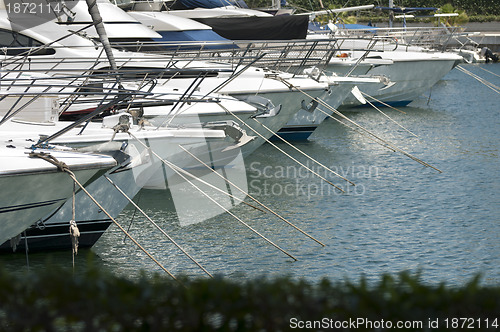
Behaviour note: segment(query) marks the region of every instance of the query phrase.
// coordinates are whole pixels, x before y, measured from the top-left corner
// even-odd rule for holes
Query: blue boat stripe
[[[6,213],[16,211],[29,209],[36,208],[49,205],[54,204],[61,201],[65,201],[67,199],[63,198],[60,198],[62,199],[58,199],[47,201],[34,203],[30,203],[21,205],[2,207],[0,209],[0,213]]]

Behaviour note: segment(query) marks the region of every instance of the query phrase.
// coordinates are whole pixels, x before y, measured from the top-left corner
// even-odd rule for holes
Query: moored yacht
[[[397,44],[384,45],[384,49],[374,47],[370,49],[368,45],[373,41],[359,38],[357,39],[346,39],[343,44],[343,57],[332,57],[327,69],[339,74],[360,75],[367,74],[385,76],[390,82],[387,86],[381,89],[376,89],[372,86],[365,86],[360,90],[368,95],[393,106],[403,106],[408,104],[416,98],[427,91],[457,65],[463,61],[462,57],[456,54],[447,52],[415,51],[398,48]],[[356,106],[360,104],[355,98],[349,97],[344,102],[344,106]]]
[[[68,174],[47,160],[51,158],[65,164],[68,169],[73,172],[80,183],[88,185],[106,171],[116,165],[116,161],[112,157],[101,155],[80,153],[72,151],[60,151],[53,149],[41,149],[25,150],[9,142],[0,145],[0,201],[0,244],[18,235],[31,225],[51,211],[62,205],[73,194],[73,180]],[[66,227],[70,224],[67,220]]]
[[[297,113],[283,126],[278,130],[277,135],[289,140],[300,140],[307,139],[323,120],[333,113],[331,109],[337,109],[349,95],[355,85],[371,85],[373,89],[382,89],[390,82],[384,77],[344,77],[338,76],[334,73],[317,73],[311,75],[312,72],[318,72],[318,67],[308,68],[309,64],[321,67],[321,62],[324,58],[328,58],[328,52],[333,52],[334,43],[323,43],[319,46],[315,43],[308,40],[295,40],[289,43],[272,42],[266,41],[265,43],[253,42],[224,41],[212,42],[214,38],[206,37],[214,34],[211,27],[176,14],[184,11],[171,11],[167,12],[151,11],[154,2],[146,1],[132,3],[128,14],[153,29],[164,37],[157,46],[170,46],[169,49],[175,46],[167,38],[183,30],[189,32],[184,40],[174,39],[180,43],[177,49],[182,50],[186,48],[195,49],[194,55],[197,49],[202,49],[199,54],[209,59],[215,57],[221,62],[233,63],[235,58],[241,57],[246,53],[251,53],[254,58],[263,55],[263,60],[256,61],[253,65],[267,71],[275,65],[292,72],[295,77],[297,73],[306,74],[316,77],[317,81],[328,84],[328,92],[319,97],[330,107],[318,106],[318,100],[311,101],[308,105],[303,99]],[[221,11],[227,14],[222,17],[237,15],[239,9],[230,7],[208,9],[206,15],[220,15]],[[266,17],[271,15],[255,11],[242,9],[241,16],[252,16],[251,13],[255,12]],[[190,53],[185,51],[177,53],[181,56]],[[138,9],[149,9],[150,11],[138,11]],[[230,47],[231,51],[224,51]],[[200,8],[198,13],[204,11]]]
[[[125,192],[128,197],[132,198],[149,183],[150,179],[158,172],[162,172],[162,163],[157,156],[178,167],[188,169],[201,166],[182,150],[181,145],[193,154],[205,160],[211,155],[224,156],[224,160],[220,159],[213,162],[219,167],[231,164],[237,150],[225,152],[223,150],[234,145],[222,129],[205,129],[199,128],[150,131],[131,129],[136,139],[124,133],[120,133],[109,143],[109,139],[113,136],[113,130],[108,127],[107,134],[98,128],[88,128],[88,132],[78,136],[79,127],[74,134],[64,135],[55,140],[62,145],[75,147],[79,151],[83,151],[101,146],[105,149],[117,149],[122,146],[127,157],[117,166],[108,171],[106,175]],[[53,205],[39,214],[28,223],[25,228],[33,224],[27,231],[28,246],[31,251],[69,248],[68,224],[73,212],[71,199],[65,201],[69,195],[57,201],[58,205]],[[111,224],[109,217],[100,210],[84,192],[78,192],[76,196],[76,210],[75,219],[81,234],[79,242],[81,247],[91,247]],[[116,217],[130,202],[110,184],[107,179],[102,176],[85,187],[112,217]],[[31,144],[38,134],[48,133],[61,127],[50,128],[46,123],[36,126],[17,123],[6,124],[6,132],[2,134],[2,141],[11,136],[9,146],[16,146],[16,151],[22,151]],[[29,141],[16,139],[23,136],[27,132],[32,132],[32,137]],[[11,251],[10,245],[7,241],[1,247],[1,251]],[[175,173],[167,168],[167,176],[171,176]],[[24,240],[17,246],[24,247]],[[161,185],[156,181],[155,186]],[[146,142],[150,147],[145,147]],[[93,145],[86,149],[89,144]]]
[[[54,92],[47,91],[43,80],[36,80],[40,87],[32,86],[28,93],[22,78],[12,82],[0,103],[4,112],[12,115],[9,120],[4,122],[0,134],[1,140],[20,151],[30,147],[40,140],[44,141],[55,133],[63,133],[50,141],[82,151],[99,151],[103,153],[118,153],[119,164],[105,174],[125,192],[128,197],[133,198],[150,180],[159,171],[169,177],[173,175],[173,170],[162,171],[162,159],[182,169],[201,168],[199,163],[183,150],[185,149],[202,160],[209,160],[219,168],[232,164],[239,150],[247,141],[242,141],[246,136],[237,126],[227,123],[206,124],[206,126],[191,124],[180,126],[158,127],[145,124],[136,124],[134,118],[129,113],[121,113],[104,117],[101,122],[92,122],[67,129],[69,122],[58,120],[58,98],[53,96]],[[72,200],[61,200],[58,206],[53,206],[28,224],[36,224],[26,231],[29,250],[42,250],[67,248],[71,245],[68,233],[68,223],[73,212]],[[78,192],[76,196],[76,221],[81,231],[80,246],[87,247],[93,245],[112,222],[92,201],[84,192]],[[104,177],[100,177],[87,186],[87,190],[95,197],[112,217],[116,217],[129,202]],[[4,251],[11,251],[9,243],[5,242],[0,248]],[[57,91],[60,87],[55,80],[49,80]],[[23,109],[18,113],[12,110],[13,105]],[[20,241],[19,246],[24,246],[24,241]],[[29,82],[33,83],[33,79],[25,78]],[[32,101],[29,107],[23,107]],[[125,93],[122,88],[118,93]],[[216,155],[218,159],[210,158]],[[161,178],[164,182],[169,179]]]
[[[367,75],[385,77],[388,83],[382,87],[378,85],[364,85],[361,91],[370,96],[374,97],[373,101],[378,104],[375,99],[393,105],[405,105],[428,90],[458,64],[463,61],[463,57],[449,52],[421,51],[414,48],[400,47],[396,44],[386,43],[375,38],[348,38],[339,35],[322,33],[324,34],[308,34],[307,38],[314,40],[327,39],[338,39],[341,50],[330,61],[325,70],[337,73],[339,75]],[[229,22],[231,17],[271,16],[256,10],[242,8],[238,8],[222,2],[215,8],[202,8],[175,10],[170,10],[168,14],[192,19],[196,19],[200,22],[210,25],[208,18],[226,23],[221,26],[231,26]],[[349,106],[357,106],[361,103],[349,94],[342,105]],[[226,38],[239,39],[248,39],[226,35],[211,25],[212,29]],[[192,2],[185,0],[179,0],[178,3],[196,4],[198,6],[203,6],[203,2]],[[139,1],[144,7],[151,1]]]
[[[121,71],[151,70],[156,72],[157,85],[183,89],[190,87],[204,94],[217,92],[251,103],[256,95],[269,101],[264,105],[272,105],[271,110],[280,110],[276,117],[266,117],[261,120],[272,131],[254,125],[253,129],[257,130],[266,139],[288,122],[295,112],[299,110],[303,102],[308,103],[313,99],[324,94],[328,85],[306,77],[291,76],[280,72],[251,67],[246,67],[223,63],[180,59],[166,55],[148,54],[120,51],[114,51],[114,57]],[[51,75],[62,74],[72,74],[77,75],[90,70],[96,72],[109,70],[109,65],[102,52],[94,49],[95,45],[92,41],[70,34],[67,30],[53,22],[43,22],[33,27],[23,27],[20,22],[10,22],[4,12],[0,17],[0,33],[4,32],[10,36],[15,35],[17,40],[30,42],[25,45],[4,45],[12,54],[24,52],[29,47],[46,45],[43,52],[32,52],[28,57],[29,61],[24,61],[22,57],[16,58],[8,57],[8,61],[4,61],[4,68],[12,70],[22,70],[28,68],[33,71],[50,72]],[[308,93],[309,97],[305,96],[299,89]],[[140,81],[142,77],[136,76],[135,80]],[[149,77],[154,78],[152,73]]]

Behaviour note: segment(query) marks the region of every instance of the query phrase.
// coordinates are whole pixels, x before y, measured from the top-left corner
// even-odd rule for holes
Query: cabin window
[[[126,51],[139,52],[163,52],[165,49],[158,42],[148,38],[137,38],[133,39],[127,38],[110,38],[110,42],[114,48]],[[97,43],[100,39],[96,39]]]
[[[178,71],[174,69],[164,68],[133,67],[124,66],[120,68],[120,77],[127,81],[134,81],[147,79],[162,78],[164,79],[173,78],[181,79],[180,78],[215,77],[219,76],[216,70],[213,71],[200,69],[179,69]],[[111,67],[104,67],[93,72],[96,74],[111,74],[112,72]]]
[[[29,49],[41,47],[44,44],[30,37],[24,35],[17,32],[3,29],[0,29],[0,48],[4,48],[4,50],[0,50],[0,52],[9,55],[17,55],[22,54],[26,52],[30,50]],[[54,54],[55,50],[51,48],[44,48],[39,50],[34,51],[29,55],[47,55]]]

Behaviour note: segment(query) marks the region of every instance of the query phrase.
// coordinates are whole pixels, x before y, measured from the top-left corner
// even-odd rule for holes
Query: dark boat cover
[[[169,5],[169,8],[174,10],[183,9],[183,10],[187,9],[202,8],[216,8],[228,6],[233,6],[243,8],[249,8],[247,4],[246,4],[244,0],[177,0],[171,5]]]
[[[239,6],[234,0],[176,0],[170,8],[174,10],[184,9],[205,8],[216,8],[228,6]]]
[[[309,17],[306,15],[295,16],[291,15],[285,15],[283,16],[257,17],[238,17],[216,18],[198,18],[195,20],[212,27],[213,31],[225,38],[233,40],[278,40],[305,39],[307,34]]]

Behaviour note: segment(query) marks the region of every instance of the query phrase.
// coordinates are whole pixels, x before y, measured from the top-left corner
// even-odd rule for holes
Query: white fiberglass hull
[[[73,193],[73,181],[67,173],[58,170],[56,166],[42,159],[27,157],[26,150],[15,148],[0,149],[2,156],[2,166],[0,170],[0,216],[0,244],[16,236],[49,212],[62,204]],[[80,183],[84,184],[99,172],[103,172],[117,163],[111,157],[95,155],[85,155],[77,153],[46,150],[46,152],[55,157],[60,161],[65,162],[73,172]]]
[[[132,131],[133,134],[163,159],[167,160],[180,167],[192,167],[198,164],[178,146],[184,146],[191,152],[199,156],[203,152],[207,153],[206,140],[210,140],[228,147],[223,131],[217,130],[205,132],[199,129],[190,129],[147,131]],[[127,144],[127,153],[132,156],[132,160],[124,160],[121,165],[105,174],[132,199],[137,194],[155,173],[161,169],[162,164],[155,155],[149,153],[143,145],[127,134],[123,133],[118,133],[113,141]],[[63,204],[60,208],[52,207],[36,218],[31,223],[38,221],[36,225],[27,230],[27,236],[28,246],[31,251],[42,250],[65,249],[70,248],[71,243],[68,233],[68,223],[72,215],[72,201],[68,199],[63,205],[64,200],[58,203]],[[82,192],[76,194],[76,221],[81,233],[79,241],[81,247],[90,247],[95,243],[112,222],[102,210],[98,209],[88,196]],[[128,199],[118,192],[116,188],[104,177],[100,177],[86,188],[91,194],[114,219],[129,203]],[[104,129],[99,124],[90,124],[82,136],[72,134],[60,137],[56,140],[61,144],[76,147],[81,147],[106,142],[112,137],[112,131]],[[28,132],[47,135],[60,129],[60,123],[53,127],[31,125]],[[5,129],[10,129],[11,136],[24,137],[25,125],[12,123],[7,125]],[[8,241],[1,246],[1,251],[11,251]],[[19,243],[19,247],[24,247],[24,240]],[[3,136],[9,131],[4,129]]]
[[[251,116],[237,117],[227,113],[222,119],[236,120],[249,135],[258,136],[255,140],[244,146],[243,151],[245,156],[252,152],[270,138],[279,130],[284,127],[303,106],[311,103],[312,99],[325,96],[328,89],[328,82],[319,83],[306,77],[297,77],[293,78],[285,74],[266,76],[263,69],[250,68],[248,71],[221,88],[220,92],[247,102],[256,107],[261,111],[279,110],[278,115],[257,117],[257,122]],[[201,86],[202,91],[209,91],[224,82],[225,78],[209,78],[204,81]],[[200,113],[200,118],[204,121],[209,120]],[[183,80],[176,80],[176,84]],[[187,85],[188,81],[182,84]],[[283,77],[282,81],[279,77]]]
[[[390,52],[386,51],[381,53],[382,56],[392,60],[392,64],[380,64],[372,67],[368,72],[371,75],[378,75],[386,77],[391,83],[381,89],[373,86],[361,87],[361,91],[385,103],[393,105],[406,105],[428,90],[450,71],[461,61],[461,57],[451,54],[436,53],[398,52],[399,51]],[[349,96],[344,102],[343,106],[357,106],[361,104],[353,97]],[[345,70],[345,66],[336,65],[333,60],[328,66],[328,70],[336,71]],[[366,64],[359,70],[364,71]],[[369,62],[370,58],[365,61]]]
[[[318,101],[314,101],[307,104],[305,102],[303,106],[276,134],[286,140],[306,140],[326,118],[333,113],[333,110],[325,106],[318,103]],[[324,94],[319,98],[331,107],[335,109],[339,107],[344,99],[345,99],[354,85],[352,84],[340,84],[342,85],[331,86],[329,92]]]
[[[277,135],[287,140],[306,140],[322,122],[341,106],[345,99],[352,96],[351,91],[355,86],[366,88],[372,87],[379,88],[384,86],[383,81],[378,78],[364,78],[342,77],[331,75],[323,75],[320,80],[329,84],[329,88],[328,92],[322,95],[315,103],[311,103],[301,108],[283,128],[278,131]]]

